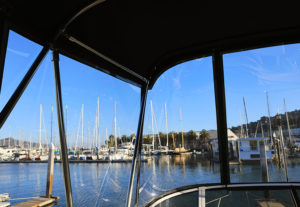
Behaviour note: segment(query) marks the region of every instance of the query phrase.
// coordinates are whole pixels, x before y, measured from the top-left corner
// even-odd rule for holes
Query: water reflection
[[[139,202],[141,206],[156,196],[169,190],[182,186],[186,185],[190,185],[198,183],[215,183],[219,182],[220,178],[219,171],[219,167],[218,163],[213,163],[212,161],[205,159],[200,155],[190,154],[172,155],[157,156],[153,156],[147,161],[149,162],[143,164],[141,170],[141,178],[140,197]]]

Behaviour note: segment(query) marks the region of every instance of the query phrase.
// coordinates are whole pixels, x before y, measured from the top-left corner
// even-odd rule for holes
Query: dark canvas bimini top
[[[32,40],[42,45],[52,44],[62,54],[106,72],[116,77],[140,86],[146,81],[150,81],[151,88],[159,75],[172,66],[181,62],[195,58],[210,55],[215,49],[226,52],[268,45],[296,42],[300,39],[300,13],[297,5],[292,5],[289,1],[271,2],[238,1],[234,3],[223,1],[193,1],[145,0],[141,1],[117,0],[100,0],[96,1],[86,0],[1,0],[1,13],[8,21],[11,29]],[[129,69],[132,73],[125,70]]]

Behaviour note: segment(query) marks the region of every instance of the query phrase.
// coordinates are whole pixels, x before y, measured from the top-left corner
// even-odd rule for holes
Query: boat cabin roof
[[[62,54],[130,83],[140,86],[148,82],[150,89],[157,79],[164,71],[177,64],[192,59],[210,55],[214,51],[228,52],[270,45],[297,42],[300,37],[300,25],[297,5],[287,1],[273,2],[264,2],[242,1],[238,2],[218,1],[134,1],[124,0],[120,1],[112,0],[46,0],[42,1],[36,0],[23,1],[15,0],[1,0],[0,14],[9,25],[10,29],[42,45],[47,45],[58,50]]]
[[[239,141],[258,141],[269,140],[269,138],[267,137],[265,138],[261,137],[258,137],[254,138],[240,138],[236,140]]]

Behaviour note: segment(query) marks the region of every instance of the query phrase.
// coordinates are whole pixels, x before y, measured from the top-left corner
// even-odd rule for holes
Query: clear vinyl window
[[[299,132],[299,112],[300,104],[298,96],[300,89],[300,44],[291,44],[232,53],[224,55],[224,69],[226,94],[227,118],[228,128],[236,135],[235,139],[227,139],[233,141],[233,146],[230,150],[230,170],[232,182],[272,182],[299,181],[300,163]]]
[[[155,197],[165,192],[181,186],[204,183],[220,183],[220,170],[218,160],[218,148],[215,107],[214,88],[212,65],[212,57],[207,57],[186,62],[173,67],[164,73],[157,81],[153,88],[149,93],[147,103],[144,125],[142,155],[143,161],[141,167],[141,172],[139,194],[139,205],[142,206]]]

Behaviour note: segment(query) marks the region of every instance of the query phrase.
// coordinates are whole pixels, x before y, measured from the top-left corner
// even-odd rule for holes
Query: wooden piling
[[[46,196],[47,198],[51,198],[52,196],[53,178],[54,161],[54,155],[55,147],[52,142],[49,147],[48,160],[48,166],[47,179],[46,192]]]
[[[267,160],[266,149],[265,140],[261,140],[263,141],[260,141],[260,161],[262,173],[262,182],[269,182],[268,165]],[[265,190],[264,193],[266,199],[269,199],[270,197],[269,191],[267,190]]]
[[[236,143],[236,144],[237,158],[239,163],[241,163],[240,156],[240,144],[238,140]]]
[[[263,141],[260,141],[260,161],[262,172],[262,182],[269,182],[268,168],[267,161],[266,149],[265,140],[261,140]]]

